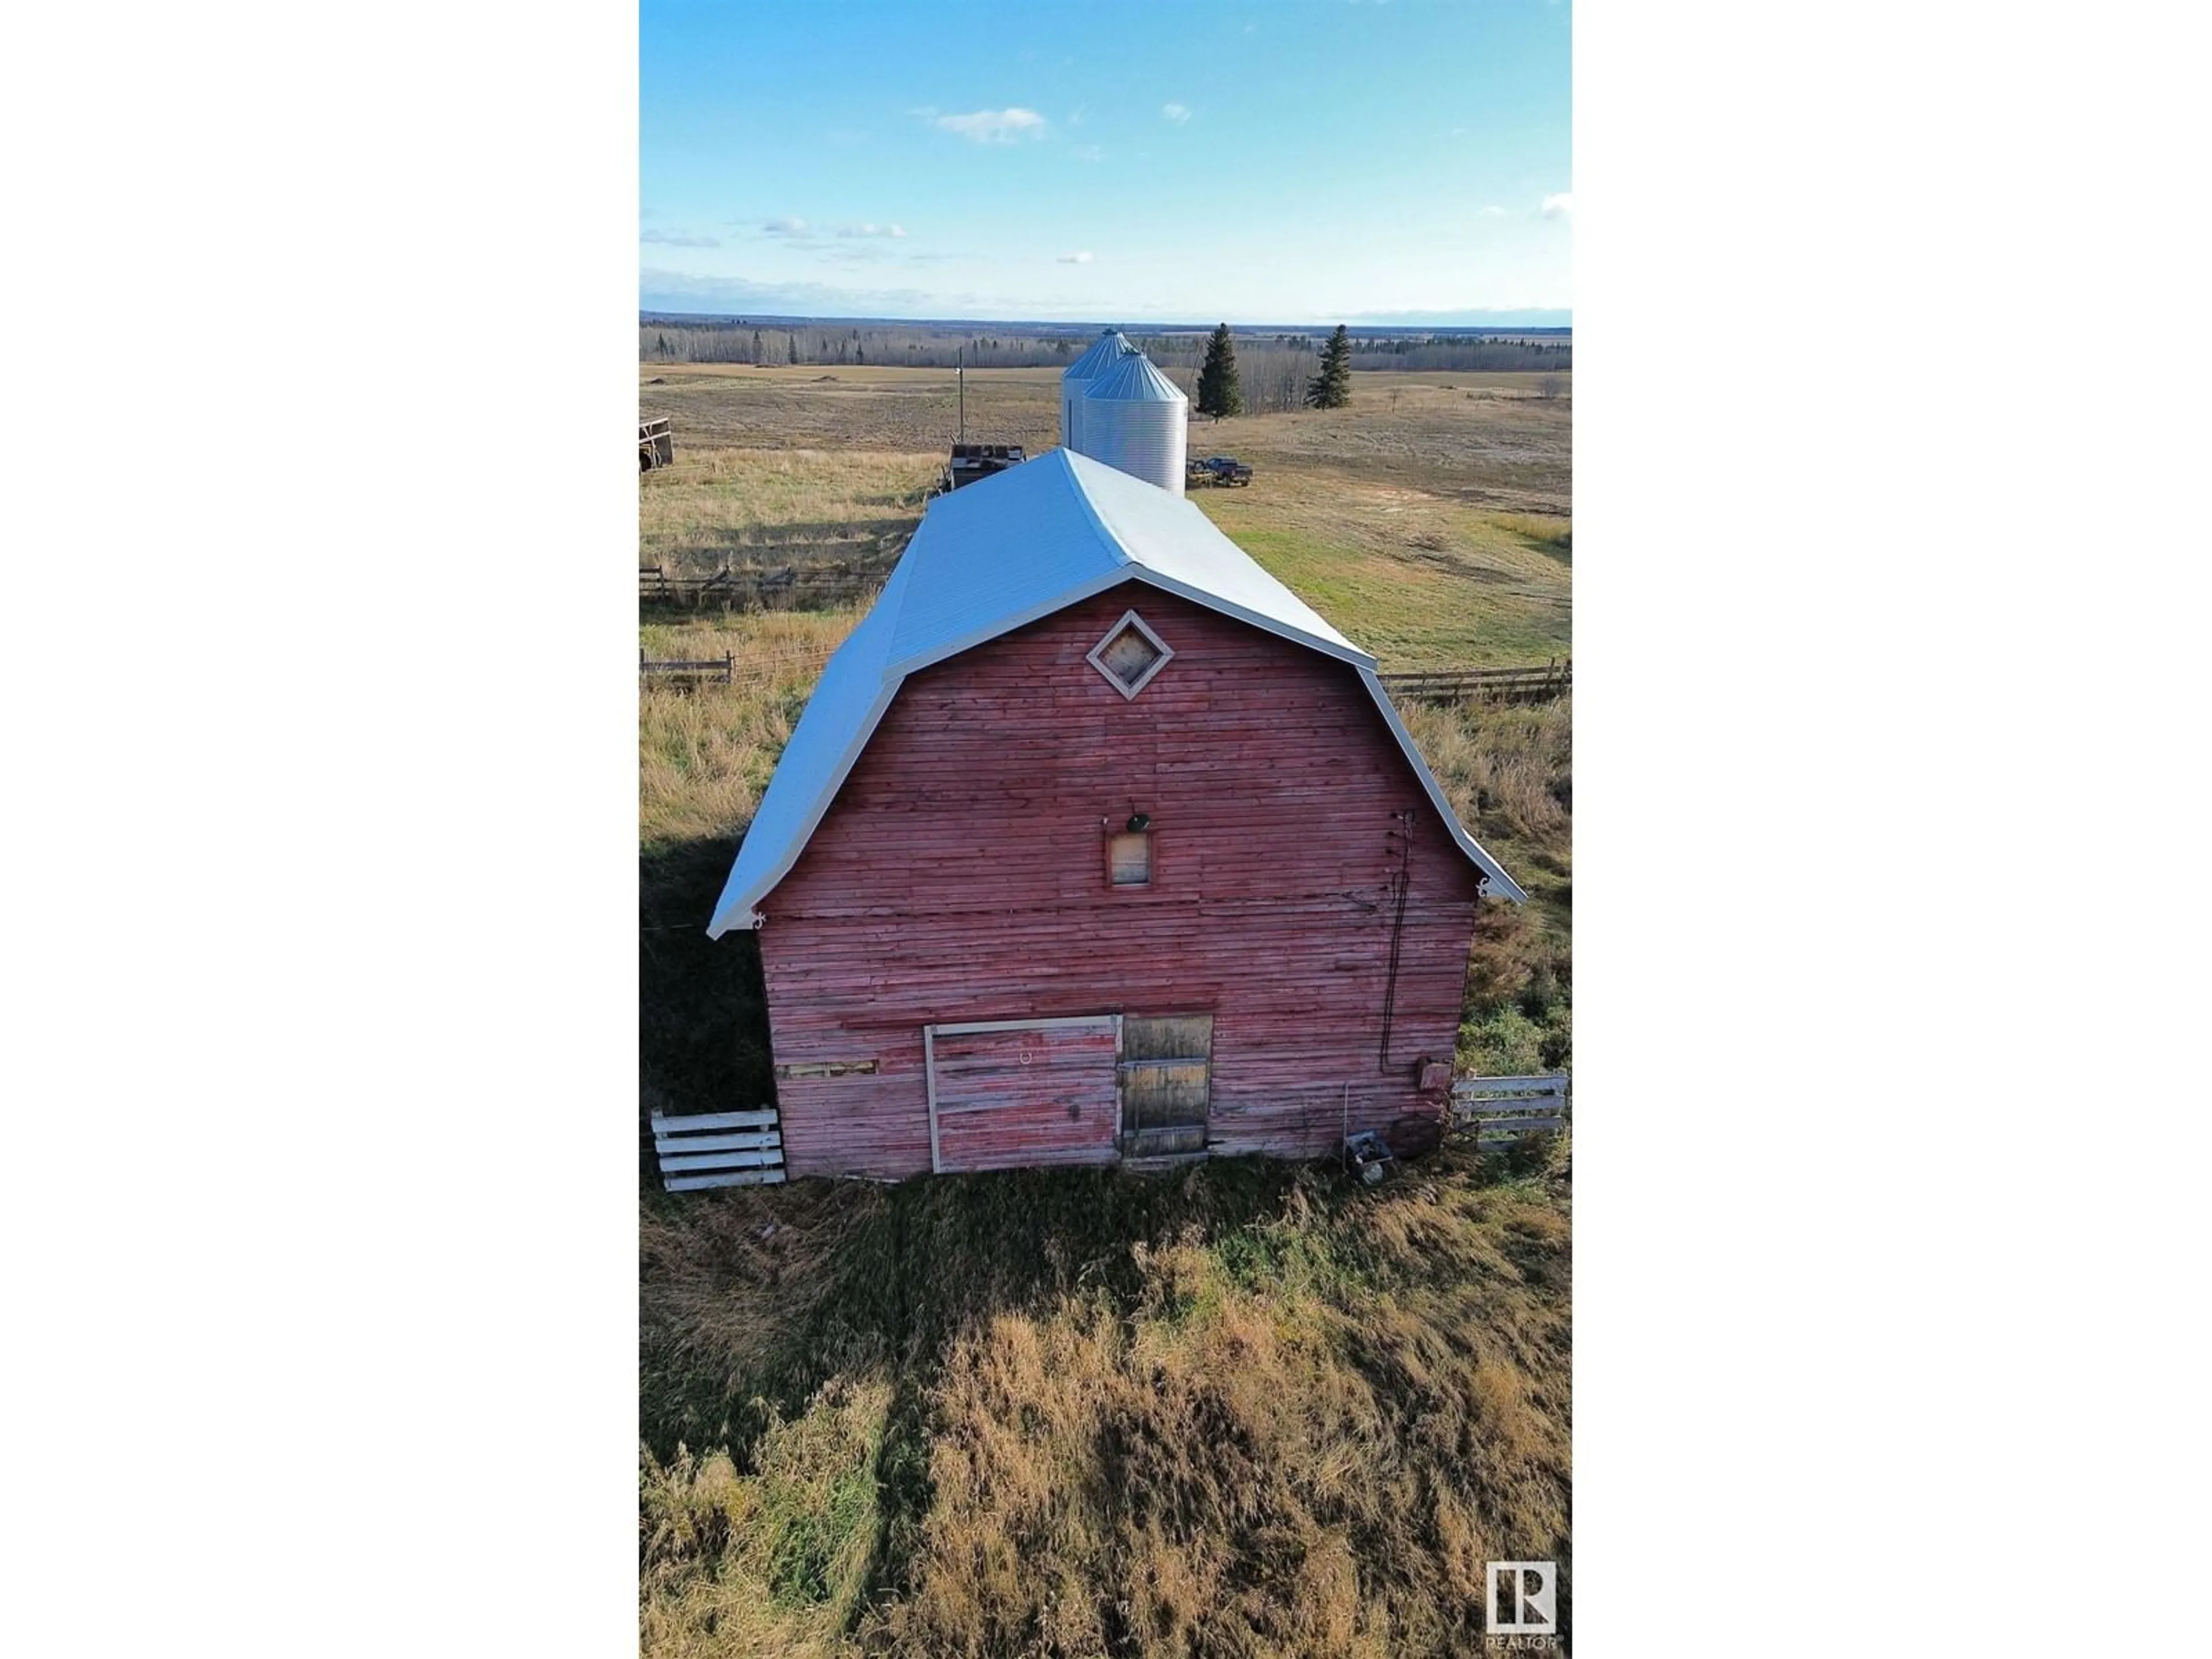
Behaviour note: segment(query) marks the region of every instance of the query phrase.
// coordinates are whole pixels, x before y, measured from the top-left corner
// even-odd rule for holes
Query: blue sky
[[[770,5],[645,0],[641,11],[641,302],[646,308],[784,314],[1131,321],[1565,323],[1571,302],[1570,4],[1553,0],[1005,0],[987,6],[859,0]]]

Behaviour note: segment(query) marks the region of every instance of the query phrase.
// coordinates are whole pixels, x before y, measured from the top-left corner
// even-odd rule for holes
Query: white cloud
[[[1075,149],[1073,154],[1079,160],[1091,162],[1099,161],[1103,159],[1103,148],[1097,144],[1086,144]]]
[[[934,125],[979,143],[1008,143],[1024,137],[1042,137],[1048,125],[1044,117],[1031,109],[1012,107],[998,111],[987,110],[933,117]]]
[[[1541,216],[1548,219],[1558,218],[1571,218],[1572,215],[1572,199],[1571,192],[1562,192],[1547,196],[1543,200],[1540,210]]]
[[[649,229],[641,232],[640,242],[692,248],[715,248],[720,246],[719,240],[710,236],[688,234],[664,229]]]
[[[907,234],[902,227],[896,223],[881,225],[870,222],[854,224],[844,224],[835,227],[834,234],[842,238],[880,237],[900,239]]]
[[[777,235],[802,236],[808,232],[808,222],[800,218],[784,216],[765,222],[760,227],[764,234]]]
[[[1503,206],[1496,204],[1489,204],[1483,207],[1480,210],[1483,216],[1504,216],[1506,210]]]
[[[1094,262],[1094,254],[1088,250],[1058,256],[1057,263],[1071,264],[1088,264]]]
[[[1163,106],[1161,112],[1164,118],[1176,124],[1187,123],[1191,117],[1192,112],[1188,107],[1179,102],[1169,102]]]

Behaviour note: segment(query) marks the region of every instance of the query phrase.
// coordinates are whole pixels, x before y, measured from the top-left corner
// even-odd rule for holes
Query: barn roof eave
[[[706,932],[713,940],[734,929],[758,929],[766,920],[757,906],[787,874],[806,847],[902,683],[903,675],[890,677],[844,749],[826,784],[810,804],[802,826],[788,838],[769,870],[756,878],[740,883],[742,863],[734,865]]]
[[[1516,903],[1526,903],[1528,896],[1468,832],[1460,822],[1439,782],[1425,762],[1373,667],[1362,667],[1360,677],[1458,848],[1475,865],[1497,895]]]

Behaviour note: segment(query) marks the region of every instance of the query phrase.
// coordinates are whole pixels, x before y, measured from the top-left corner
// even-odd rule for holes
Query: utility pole
[[[959,399],[959,431],[958,442],[964,445],[964,346],[957,349],[956,360],[956,378],[958,387]]]

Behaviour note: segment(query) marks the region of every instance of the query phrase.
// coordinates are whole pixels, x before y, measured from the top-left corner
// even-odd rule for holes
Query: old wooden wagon
[[[708,931],[758,928],[788,1173],[878,1176],[1245,1152],[1311,1156],[1414,1110],[1443,1110],[1479,895],[1522,892],[1457,822],[1363,652],[1173,494],[1063,448],[934,501],[875,606],[828,665],[746,834]]]

